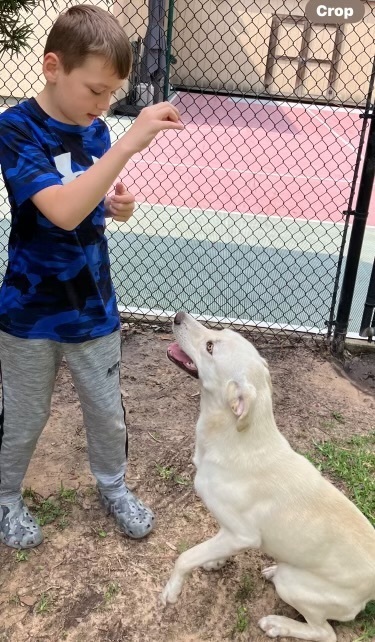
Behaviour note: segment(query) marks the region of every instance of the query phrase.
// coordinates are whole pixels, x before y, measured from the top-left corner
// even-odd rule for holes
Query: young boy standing
[[[144,109],[129,130],[111,148],[108,128],[100,117],[109,107],[112,94],[123,85],[131,66],[131,49],[128,39],[112,14],[95,6],[79,5],[69,9],[58,18],[47,38],[43,66],[46,85],[38,96],[9,109],[0,115],[0,161],[10,203],[12,220],[9,242],[9,260],[0,293],[0,356],[3,392],[3,408],[0,424],[0,541],[13,548],[36,547],[43,539],[42,531],[23,502],[21,491],[23,480],[38,439],[48,419],[55,378],[64,355],[81,402],[87,436],[90,467],[96,479],[101,500],[107,511],[113,514],[121,530],[130,537],[142,538],[153,529],[153,512],[131,493],[124,481],[127,453],[127,435],[120,388],[120,326],[115,294],[111,278],[104,217],[110,215],[117,221],[127,221],[134,209],[134,199],[119,182],[112,197],[105,197],[117,176],[132,156],[146,147],[160,131],[168,129],[182,130],[178,112],[170,103],[162,103]]]

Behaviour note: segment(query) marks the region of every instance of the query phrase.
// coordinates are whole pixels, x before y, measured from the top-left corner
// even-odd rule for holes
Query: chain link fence
[[[132,158],[120,176],[126,186],[136,196],[136,211],[128,224],[108,223],[107,230],[111,254],[113,277],[121,310],[131,319],[165,319],[181,308],[219,325],[251,326],[280,333],[292,332],[324,335],[333,328],[340,276],[361,167],[361,153],[367,137],[368,119],[360,117],[369,112],[371,101],[370,81],[375,53],[375,3],[364,1],[365,19],[355,24],[313,24],[305,18],[305,0],[240,0],[121,0],[91,2],[115,13],[133,45],[133,70],[106,116],[113,141],[123,134],[144,105],[167,99],[179,108],[185,131],[161,133],[146,151]],[[41,63],[46,35],[59,12],[74,2],[51,3],[45,0],[28,19],[32,26],[31,48],[12,58],[7,52],[1,56],[0,91],[3,108],[36,94],[43,86]],[[5,190],[1,183],[0,208],[0,272],[4,275],[10,219]],[[371,251],[359,270],[365,289],[372,267]]]

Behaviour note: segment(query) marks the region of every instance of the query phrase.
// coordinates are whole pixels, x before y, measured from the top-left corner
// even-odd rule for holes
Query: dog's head
[[[249,416],[258,402],[267,403],[271,398],[271,382],[267,363],[260,355],[253,345],[240,334],[228,329],[220,330],[213,330],[205,327],[188,314],[183,312],[178,312],[174,320],[173,327],[174,334],[177,341],[169,346],[167,352],[168,358],[189,374],[199,379],[202,389],[214,397],[216,404],[230,409],[237,421],[238,430],[244,429],[249,421]]]

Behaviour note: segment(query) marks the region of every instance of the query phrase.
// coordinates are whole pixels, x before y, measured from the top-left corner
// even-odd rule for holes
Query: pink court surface
[[[185,127],[184,131],[162,133],[146,151],[134,157],[128,164],[122,178],[127,187],[135,196],[137,202],[157,203],[168,206],[282,217],[335,223],[343,221],[343,211],[347,209],[363,121],[357,109],[272,102],[213,95],[177,93],[170,100],[178,109]],[[367,225],[375,226],[375,203],[373,198]]]

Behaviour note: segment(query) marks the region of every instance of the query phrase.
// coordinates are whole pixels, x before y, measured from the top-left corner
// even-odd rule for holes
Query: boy
[[[182,130],[178,112],[170,103],[161,103],[144,109],[128,132],[111,147],[108,129],[99,116],[109,108],[111,95],[122,86],[131,68],[131,46],[121,27],[112,14],[95,6],[82,5],[72,7],[59,16],[48,37],[44,53],[43,71],[46,83],[41,93],[34,99],[27,100],[0,115],[0,161],[11,207],[12,220],[9,244],[9,261],[0,293],[0,354],[3,394],[3,409],[0,425],[0,541],[15,549],[38,546],[43,538],[41,530],[23,502],[21,491],[22,482],[38,439],[48,419],[55,378],[64,355],[81,402],[87,435],[90,467],[96,479],[101,500],[108,513],[112,513],[122,531],[132,538],[143,538],[152,530],[154,515],[127,488],[124,481],[127,451],[125,416],[120,389],[120,325],[114,289],[111,281],[107,242],[104,234],[106,214],[118,221],[127,221],[133,212],[134,200],[121,183],[117,184],[113,196],[105,197],[119,173],[132,156],[149,145],[158,132],[168,129]]]

